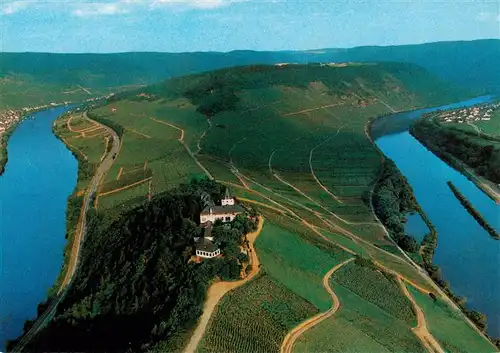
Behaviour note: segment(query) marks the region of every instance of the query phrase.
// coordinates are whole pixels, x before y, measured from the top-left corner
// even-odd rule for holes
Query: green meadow
[[[423,311],[426,318],[427,325],[429,330],[447,352],[455,353],[476,352],[494,352],[495,350],[492,344],[479,335],[469,324],[465,322],[462,314],[452,309],[442,300],[433,301],[430,297],[421,293],[411,286],[407,287],[417,303]]]

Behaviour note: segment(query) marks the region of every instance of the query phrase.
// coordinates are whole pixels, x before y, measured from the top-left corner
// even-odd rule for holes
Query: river
[[[500,207],[464,176],[452,168],[428,150],[408,133],[409,124],[424,113],[437,110],[471,105],[488,101],[491,97],[480,97],[475,99],[441,107],[396,114],[381,119],[373,124],[372,129],[376,144],[387,157],[393,160],[412,186],[417,200],[438,231],[438,246],[436,250],[434,262],[441,267],[443,278],[450,282],[450,286],[454,293],[467,298],[468,307],[478,310],[486,314],[488,321],[488,333],[494,337],[500,337],[500,241],[493,239],[460,204],[447,185],[446,181],[451,180],[472,203],[495,229],[500,230]]]
[[[52,131],[53,120],[71,108],[67,106],[48,109],[33,114],[20,123],[8,141],[8,162],[4,173],[0,178],[0,262],[1,266],[0,295],[0,351],[4,351],[5,340],[16,338],[21,334],[25,320],[37,318],[37,304],[46,299],[47,292],[58,276],[62,263],[65,241],[67,197],[72,193],[77,181],[77,161],[61,141],[55,137]]]

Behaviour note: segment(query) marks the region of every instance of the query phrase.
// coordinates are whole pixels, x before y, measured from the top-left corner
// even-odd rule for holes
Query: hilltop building
[[[237,215],[244,212],[244,210],[242,206],[235,204],[235,199],[230,194],[229,189],[226,189],[225,195],[221,202],[221,206],[210,206],[205,208],[200,215],[200,224],[204,229],[204,235],[200,238],[195,238],[196,244],[196,256],[203,258],[213,258],[218,256],[222,253],[217,243],[215,243],[211,234],[212,232],[212,225],[216,220],[220,220],[225,223],[231,222]]]
[[[194,239],[197,241],[196,248],[196,256],[203,258],[213,258],[221,254],[221,251],[217,244],[215,244],[211,235],[212,227],[210,224],[204,229],[204,233],[202,238]]]
[[[220,220],[225,223],[230,222],[239,214],[245,210],[239,205],[235,204],[235,200],[230,194],[228,189],[227,189],[224,197],[221,201],[221,206],[211,206],[207,207],[201,212],[200,217],[200,224],[204,225],[208,222],[213,223],[217,220],[221,219]]]
[[[205,238],[203,238],[197,243],[196,250],[196,256],[203,258],[212,258],[216,257],[221,254],[221,252],[220,248],[216,244],[209,240]]]

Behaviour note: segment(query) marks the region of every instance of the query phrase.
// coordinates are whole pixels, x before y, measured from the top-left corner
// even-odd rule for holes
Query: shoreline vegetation
[[[494,184],[494,182],[500,182],[500,179],[490,180],[486,177],[487,173],[494,173],[496,156],[500,156],[500,152],[492,146],[483,146],[473,141],[467,139],[467,133],[458,130],[445,128],[434,119],[435,113],[425,115],[410,125],[409,133],[431,152],[437,156],[451,167],[461,173],[477,186],[477,187],[496,203],[500,203],[500,193],[493,190],[489,184]],[[453,146],[464,145],[467,151],[458,150]],[[487,140],[498,141],[497,139],[493,139],[489,136]],[[494,175],[494,178],[500,178],[500,175]]]
[[[480,226],[486,230],[494,239],[500,240],[500,235],[487,221],[481,214],[463,194],[459,190],[451,181],[448,181],[447,184],[455,196],[459,201],[462,205],[477,222]]]
[[[60,285],[66,274],[69,261],[69,255],[73,246],[74,236],[78,226],[84,199],[84,195],[80,195],[78,192],[78,182],[88,180],[90,180],[95,173],[97,165],[89,163],[76,149],[65,141],[56,130],[53,126],[53,133],[66,147],[72,154],[77,161],[78,166],[77,183],[72,193],[68,198],[66,216],[66,231],[65,236],[66,240],[66,244],[63,251],[63,264],[56,280],[48,293],[49,298],[57,294]],[[62,119],[72,112],[68,112],[55,119]]]
[[[5,171],[8,160],[7,144],[10,137],[15,130],[25,119],[31,115],[41,111],[62,106],[66,106],[73,105],[83,110],[87,109],[90,107],[94,107],[114,95],[114,93],[107,94],[109,95],[90,98],[79,103],[67,102],[52,103],[39,106],[35,108],[25,107],[16,109],[16,112],[19,112],[19,119],[8,128],[0,137],[0,178]]]
[[[7,144],[10,137],[15,130],[15,129],[25,118],[24,116],[20,119],[14,124],[1,136],[0,137],[0,177],[2,176],[5,171],[6,165],[8,161],[8,159]]]
[[[421,261],[417,261],[424,269],[428,273],[430,277],[460,309],[463,313],[491,343],[497,347],[500,347],[500,339],[491,337],[486,333],[487,323],[486,315],[478,311],[467,308],[466,302],[466,298],[455,294],[450,287],[450,283],[442,278],[441,270],[439,266],[434,263],[434,256],[438,243],[438,232],[414,196],[413,189],[405,177],[401,173],[393,161],[387,158],[377,146],[378,151],[384,156],[384,163],[381,168],[383,168],[381,176],[374,188],[374,192],[372,198],[374,205],[374,210],[382,223],[392,237],[395,232],[399,236],[393,239],[411,258],[415,260],[414,254],[403,249],[399,244],[398,239],[410,249],[416,248],[421,257]],[[420,244],[414,245],[416,242],[414,238],[404,234],[401,230],[404,218],[414,212],[419,213],[429,230]],[[377,120],[393,114],[384,114],[370,120],[367,128],[371,139],[374,144],[376,144],[371,136],[371,126]],[[394,214],[384,220],[387,210],[383,209],[387,207],[393,208]],[[399,209],[394,208],[395,204],[390,203],[391,200],[396,203]],[[404,190],[406,192],[395,193],[398,189]],[[377,191],[382,191],[382,195],[377,195]],[[377,204],[376,198],[382,203]],[[390,180],[396,180],[395,184]],[[404,195],[403,199],[399,198]],[[389,162],[389,166],[385,165]],[[393,199],[397,196],[397,200]]]

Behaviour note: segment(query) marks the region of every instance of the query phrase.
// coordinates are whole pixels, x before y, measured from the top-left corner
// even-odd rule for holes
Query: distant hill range
[[[284,51],[276,52],[234,51],[226,53],[214,52],[170,53],[139,52],[133,53],[99,54],[2,53],[0,57],[0,88],[3,97],[0,102],[0,108],[20,106],[31,103],[45,103],[47,99],[54,100],[64,92],[63,98],[76,100],[87,95],[95,95],[139,85],[146,85],[173,77],[228,67],[256,64],[330,62],[406,62],[416,64],[452,83],[472,89],[478,93],[500,93],[500,40],[476,40],[477,41],[442,42],[414,45],[393,46],[381,47],[375,46],[346,49],[322,49],[311,51]]]

